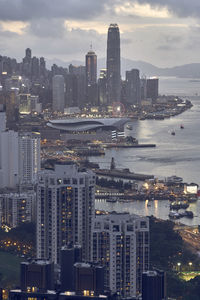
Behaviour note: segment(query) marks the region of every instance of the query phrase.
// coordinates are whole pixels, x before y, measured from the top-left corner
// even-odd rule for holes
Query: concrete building
[[[40,154],[40,134],[38,133],[28,132],[26,133],[21,133],[19,136],[19,169],[20,183],[23,184],[31,184],[35,183],[37,178],[37,174],[40,170],[41,165]]]
[[[158,88],[159,82],[158,78],[152,77],[154,78],[147,79],[147,88],[146,86],[147,98],[153,99],[152,100],[152,101],[154,104],[157,99],[158,97],[158,92],[159,86]]]
[[[13,228],[18,226],[25,222],[30,222],[34,221],[35,217],[36,197],[36,195],[34,191],[28,191],[30,192],[0,194],[0,227],[5,226],[3,225]]]
[[[108,104],[111,105],[115,102],[119,102],[121,98],[121,72],[120,51],[120,35],[119,28],[117,24],[110,24],[108,31],[107,44],[107,88]]]
[[[80,245],[75,245],[73,246],[72,244],[67,246],[63,246],[61,249],[61,259],[60,263],[61,271],[60,275],[61,287],[61,292],[70,291],[75,291],[75,281],[74,264],[82,261],[82,249]]]
[[[106,106],[107,104],[107,70],[105,69],[101,69],[100,72],[100,76],[98,80],[98,101],[100,106]]]
[[[130,70],[132,71],[126,71],[126,88],[125,86],[126,94],[126,103],[130,105],[139,105],[141,100],[141,94],[140,79],[139,70],[135,69]]]
[[[53,111],[60,112],[64,112],[65,102],[65,90],[64,77],[61,75],[55,75],[52,80],[53,98]]]
[[[86,65],[86,103],[90,105],[97,105],[98,99],[97,79],[97,56],[94,51],[90,50],[86,55],[85,61]]]
[[[74,245],[78,243],[82,246],[82,256],[83,260],[90,260],[92,237],[91,233],[95,209],[94,205],[95,195],[95,174],[89,170],[80,170],[77,165],[72,162],[72,163],[56,165],[54,170],[45,170],[40,172],[38,176],[37,193],[37,258],[44,259],[48,259],[55,263],[60,263],[60,253],[61,247],[71,242]]]
[[[131,297],[136,295],[141,289],[142,273],[149,268],[149,223],[147,218],[134,215],[130,215],[125,213],[120,214],[112,213],[112,214],[96,216],[93,231],[93,238],[92,257],[93,261],[99,263],[103,266],[105,266],[105,285],[106,289],[110,289],[113,293],[117,292],[124,297]]]
[[[14,188],[19,182],[19,156],[18,133],[10,130],[11,131],[5,131],[0,133],[0,188],[8,187],[10,188]]]
[[[153,300],[151,299],[158,300],[163,300],[167,299],[166,296],[166,285],[165,272],[157,270],[155,271],[148,271],[143,273],[142,278],[142,300]]]

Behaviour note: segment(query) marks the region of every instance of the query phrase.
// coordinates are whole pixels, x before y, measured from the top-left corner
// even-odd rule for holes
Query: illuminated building
[[[82,246],[82,256],[83,260],[90,260],[91,248],[91,233],[94,214],[95,180],[95,174],[89,170],[80,170],[77,165],[72,162],[67,164],[56,164],[54,170],[46,170],[39,172],[37,188],[37,258],[44,259],[48,259],[55,263],[60,263],[60,251],[62,246],[68,245],[70,242],[74,245],[78,243]]]
[[[103,105],[107,105],[107,70],[105,69],[101,69],[100,72],[100,76],[98,80],[98,101],[100,106]]]
[[[35,215],[36,196],[34,191],[28,191],[30,192],[22,193],[16,193],[0,194],[0,227],[4,226],[5,225],[11,228],[16,227],[20,225],[25,222],[30,222],[34,221]]]
[[[117,292],[124,297],[131,297],[136,295],[141,289],[142,273],[149,269],[149,223],[147,218],[134,215],[130,215],[125,213],[119,214],[114,213],[107,215],[97,215],[94,222],[92,257],[93,261],[105,266],[105,277],[106,289],[110,289],[113,293]]]
[[[27,184],[27,183],[31,184],[35,183],[37,178],[37,174],[40,170],[40,163],[41,165],[40,156],[40,133],[27,132],[25,133],[20,133],[19,138],[19,169],[20,183],[23,184]]]
[[[108,104],[112,104],[114,102],[120,102],[121,96],[121,77],[120,56],[120,35],[119,28],[117,24],[110,24],[108,31],[107,44],[107,88]]]
[[[18,137],[18,133],[11,130],[7,131],[5,131],[0,133],[0,188],[8,187],[10,188],[14,188],[19,182],[19,154]]]
[[[61,75],[55,75],[52,80],[53,98],[53,111],[56,112],[64,112],[65,102],[65,98],[64,94],[65,92],[64,77]]]
[[[90,105],[96,105],[97,103],[97,56],[94,51],[90,50],[86,55],[86,103],[88,103]]]

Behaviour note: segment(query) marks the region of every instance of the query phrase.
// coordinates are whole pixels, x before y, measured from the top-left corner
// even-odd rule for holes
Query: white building
[[[117,292],[124,297],[130,297],[134,296],[141,290],[142,274],[145,271],[149,269],[149,223],[148,218],[131,215],[124,213],[121,214],[117,213],[113,213],[106,215],[97,215],[94,222],[93,235],[92,260],[99,263],[105,267],[105,286],[114,293]]]
[[[82,255],[84,260],[90,260],[91,248],[91,240],[92,236],[91,232],[92,228],[92,224],[95,212],[95,174],[89,170],[79,170],[77,165],[73,163],[55,165],[55,170],[46,170],[39,172],[37,188],[37,258],[44,259],[48,259],[55,263],[60,263],[60,250],[62,246],[67,245],[70,241],[74,244],[80,244],[82,247]]]
[[[18,133],[13,131],[5,131],[0,133],[0,188],[7,187],[11,188],[16,187],[16,186],[19,182],[19,154],[18,137]]]
[[[25,184],[23,183],[27,183],[31,184],[36,183],[37,178],[37,174],[40,170],[41,161],[40,158],[40,135],[39,133],[27,132],[29,133],[24,133],[19,135],[19,169],[20,183]]]
[[[0,194],[0,227],[4,226],[5,225],[11,228],[18,226],[25,222],[29,222],[34,221],[35,217],[36,194],[34,191],[28,191],[30,192],[16,193],[12,193]]]
[[[18,132],[11,131],[6,131],[0,132],[0,188],[15,188],[19,184],[33,184],[36,182],[37,176],[38,171],[40,171],[40,134],[36,133],[24,133],[19,135]],[[0,124],[1,122],[1,115],[0,117]]]
[[[65,103],[65,99],[64,95],[65,91],[64,77],[61,75],[56,75],[54,76],[53,77],[52,83],[53,95],[53,111],[62,112],[64,112]]]

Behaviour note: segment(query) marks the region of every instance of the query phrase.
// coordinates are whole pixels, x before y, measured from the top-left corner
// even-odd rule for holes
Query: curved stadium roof
[[[73,118],[71,119],[64,119],[50,120],[47,124],[47,126],[60,130],[68,132],[77,132],[92,131],[100,129],[105,130],[117,130],[127,122],[130,120],[127,118],[95,118],[97,119],[89,118]]]

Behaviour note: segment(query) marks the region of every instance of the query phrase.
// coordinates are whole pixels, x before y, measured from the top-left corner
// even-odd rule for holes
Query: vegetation
[[[118,180],[118,181],[110,179],[102,178],[97,177],[96,180],[96,184],[101,187],[112,188],[117,189],[121,192],[124,192],[124,190],[127,190],[132,188],[132,186],[131,182],[123,182],[122,180]]]
[[[192,265],[196,270],[200,270],[200,261],[199,257],[191,252],[187,247],[181,237],[174,229],[174,223],[170,221],[164,221],[158,220],[153,217],[150,217],[150,235],[151,239],[150,248],[150,255],[151,267],[159,268],[166,271],[167,277],[167,286],[168,296],[183,300],[200,300],[200,275],[191,280],[187,282],[178,277],[178,273],[180,269],[184,270],[188,270],[189,263],[192,263]]]

